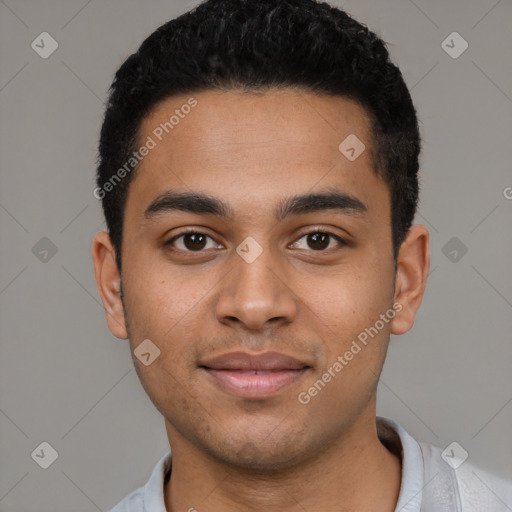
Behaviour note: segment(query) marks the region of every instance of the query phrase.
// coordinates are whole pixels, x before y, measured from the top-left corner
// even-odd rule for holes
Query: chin
[[[249,435],[245,434],[238,444],[235,439],[230,439],[225,445],[219,444],[213,449],[208,450],[212,456],[230,466],[237,468],[238,471],[243,470],[251,472],[262,472],[266,473],[274,471],[282,471],[293,467],[302,462],[304,456],[297,441],[290,441],[290,437],[287,437],[286,441],[282,439],[270,441],[265,439],[259,440],[248,440]]]

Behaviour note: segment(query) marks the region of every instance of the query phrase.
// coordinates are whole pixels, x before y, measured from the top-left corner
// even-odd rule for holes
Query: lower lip
[[[306,368],[298,370],[286,370],[264,373],[250,373],[232,370],[217,370],[204,368],[206,372],[222,390],[236,396],[243,398],[251,398],[256,399],[267,398],[298,381],[308,369]]]

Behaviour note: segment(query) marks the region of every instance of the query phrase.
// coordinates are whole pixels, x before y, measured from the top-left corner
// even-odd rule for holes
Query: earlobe
[[[115,250],[112,244],[109,234],[105,230],[97,233],[94,239],[92,249],[96,282],[106,313],[108,327],[114,336],[121,339],[127,339],[128,337],[124,314],[124,310],[121,298],[121,278],[115,260]]]
[[[394,302],[400,304],[401,308],[394,318],[391,324],[391,334],[402,334],[410,330],[414,323],[415,316],[423,298],[430,264],[429,233],[425,226],[419,225],[414,225],[410,229],[405,240],[401,245],[397,260],[397,270],[395,280],[395,291]]]

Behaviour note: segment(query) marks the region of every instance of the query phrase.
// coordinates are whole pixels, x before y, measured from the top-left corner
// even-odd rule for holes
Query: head
[[[412,226],[418,198],[418,159],[420,144],[416,112],[399,69],[391,62],[384,43],[372,32],[337,8],[311,0],[210,0],[154,31],[120,67],[113,82],[101,132],[96,197],[101,198],[108,231],[97,234],[93,249],[97,281],[111,331],[120,338],[129,338],[133,351],[147,338],[161,353],[147,367],[134,355],[134,363],[146,391],[165,418],[170,439],[182,440],[225,462],[264,467],[284,467],[309,456],[358,421],[368,420],[374,411],[376,389],[391,333],[400,334],[410,329],[422,298],[429,264],[427,231],[421,226]],[[258,354],[271,350],[297,359],[302,371],[295,381],[269,397],[239,397],[222,388],[207,369],[213,357],[236,351]],[[318,425],[319,414],[327,419]]]

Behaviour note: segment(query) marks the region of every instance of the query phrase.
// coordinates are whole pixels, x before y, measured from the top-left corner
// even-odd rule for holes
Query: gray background
[[[0,264],[1,349],[0,370],[0,510],[4,512],[105,511],[147,480],[155,463],[168,449],[163,420],[143,391],[135,373],[126,341],[118,340],[109,333],[94,279],[91,251],[93,234],[104,228],[99,203],[93,196],[96,150],[106,91],[118,66],[157,26],[194,6],[196,1],[0,0],[0,51],[1,173],[0,220],[2,254]],[[512,342],[512,238],[511,234],[512,188],[512,65],[510,61],[512,2],[508,0],[413,1],[409,0],[336,2],[383,37],[410,86],[419,115],[424,143],[422,159],[422,199],[416,222],[427,224],[432,236],[432,268],[425,299],[412,332],[393,339],[380,383],[378,413],[397,421],[416,437],[443,447],[456,440],[468,451],[470,461],[495,474],[512,479]],[[43,60],[30,46],[43,30],[49,32],[60,46],[51,56]],[[56,462],[43,470],[30,456],[44,440],[59,453]],[[440,44],[455,30],[470,44],[467,50],[454,60]],[[50,239],[58,252],[43,254],[49,244]],[[448,42],[458,51],[459,42]]]

